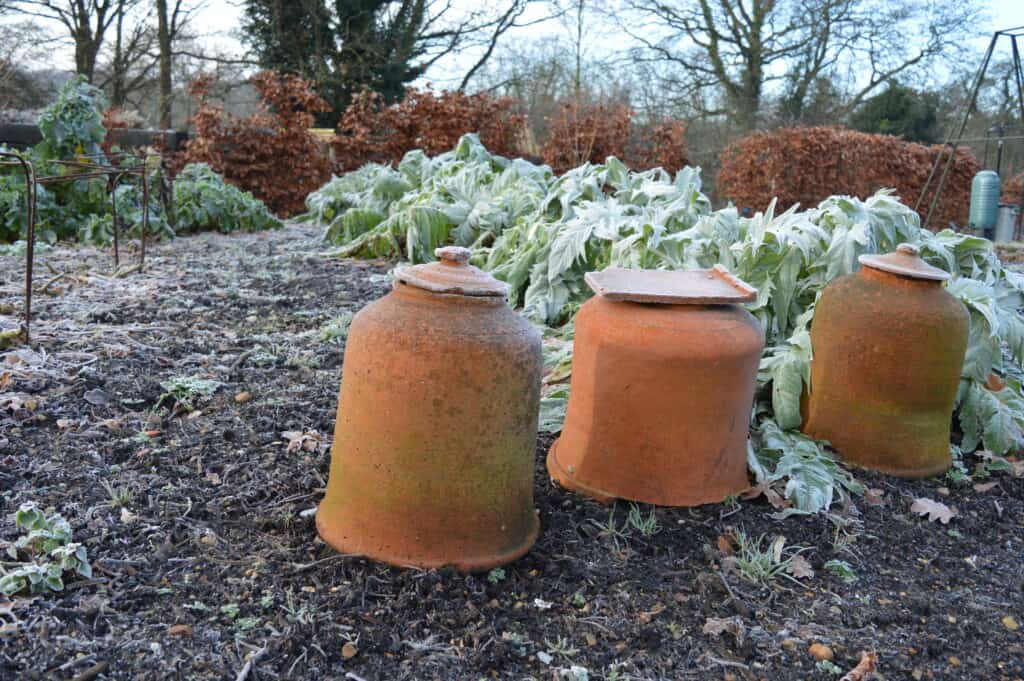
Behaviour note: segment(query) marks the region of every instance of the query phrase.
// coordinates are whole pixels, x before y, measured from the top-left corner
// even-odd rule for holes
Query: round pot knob
[[[447,246],[436,248],[434,252],[435,256],[446,263],[458,265],[467,263],[473,252],[468,248],[456,246]]]

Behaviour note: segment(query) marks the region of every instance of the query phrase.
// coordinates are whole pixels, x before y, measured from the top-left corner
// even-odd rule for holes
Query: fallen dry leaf
[[[129,511],[127,508],[122,506],[120,513],[120,519],[122,523],[128,524],[132,524],[138,520],[138,516]]]
[[[717,549],[724,554],[729,555],[733,554],[735,550],[734,545],[730,537],[724,535],[720,535],[717,540]]]
[[[798,579],[806,578],[809,579],[814,577],[814,572],[810,563],[801,555],[797,553],[790,561],[787,571],[789,574]]]
[[[885,493],[883,490],[876,488],[865,489],[863,497],[866,504],[874,506],[880,506],[886,504],[884,499]]]
[[[763,494],[768,502],[776,509],[783,509],[791,506],[791,502],[782,497],[779,493],[775,491],[769,483],[762,483],[751,487],[741,494],[741,498],[745,500],[752,500]]]
[[[976,492],[983,493],[989,491],[998,485],[998,482],[990,482],[988,483],[978,483],[973,486],[973,488]]]
[[[187,624],[178,624],[168,627],[168,634],[174,636],[191,636],[193,631],[191,626]]]
[[[1015,631],[1019,629],[1019,625],[1013,617],[1009,615],[1007,615],[1002,618],[1001,622],[1006,629],[1011,631]]]
[[[821,643],[813,643],[808,649],[809,654],[817,660],[819,661],[826,660],[832,660],[834,657],[834,653],[830,647]]]
[[[872,652],[861,652],[861,658],[857,666],[841,678],[840,681],[866,681],[869,674],[872,674],[876,671],[878,658],[876,653]]]
[[[737,616],[729,618],[718,618],[712,617],[707,619],[702,629],[703,634],[714,636],[718,636],[725,632],[731,633],[735,638],[737,646],[742,647],[745,636],[745,627],[741,618]]]
[[[238,393],[234,397],[234,401],[239,404],[243,404],[249,402],[252,398],[252,394],[248,391],[243,391]]]
[[[345,659],[350,659],[356,656],[358,652],[358,648],[351,642],[346,642],[342,648],[342,654]]]
[[[104,406],[110,403],[110,397],[101,389],[97,388],[87,391],[83,396],[86,402],[95,406]]]
[[[286,443],[286,451],[289,453],[294,453],[301,450],[309,452],[313,452],[326,447],[321,436],[316,432],[285,431],[280,434]]]
[[[957,515],[956,510],[936,501],[926,498],[916,498],[911,506],[911,511],[920,515],[927,515],[929,521],[938,521],[944,524],[948,524],[951,519]]]

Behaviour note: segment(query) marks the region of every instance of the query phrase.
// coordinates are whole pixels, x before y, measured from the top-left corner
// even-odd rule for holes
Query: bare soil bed
[[[155,247],[144,274],[109,277],[110,256],[91,249],[60,247],[42,252],[34,343],[0,352],[0,541],[17,538],[12,513],[26,500],[54,507],[68,519],[94,565],[92,579],[70,579],[64,592],[0,601],[0,679],[489,679],[583,679],[677,679],[838,679],[842,674],[818,668],[808,648],[822,643],[842,673],[854,668],[864,650],[878,653],[878,679],[1023,679],[1024,673],[1024,549],[1024,480],[1004,473],[958,485],[944,478],[912,482],[863,473],[858,477],[877,493],[829,516],[777,518],[765,499],[687,509],[653,509],[658,528],[648,533],[626,523],[630,505],[603,506],[553,487],[542,464],[551,437],[540,437],[536,451],[536,503],[543,529],[534,550],[500,574],[400,570],[337,554],[318,539],[311,513],[324,491],[344,341],[325,324],[386,293],[388,263],[320,259],[315,228],[294,226],[273,234],[186,237]],[[735,531],[805,549],[814,576],[756,584],[746,579],[727,553]],[[161,386],[176,376],[216,380],[221,387],[186,411]],[[0,257],[0,305],[19,307],[22,266],[16,257]],[[958,509],[947,526],[910,512],[911,502],[922,496]],[[847,582],[823,567],[831,559],[848,561],[857,579]]]

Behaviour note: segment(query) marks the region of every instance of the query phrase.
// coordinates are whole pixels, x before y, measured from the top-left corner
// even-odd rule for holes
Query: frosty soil
[[[1005,473],[959,485],[942,478],[912,483],[858,472],[865,486],[882,491],[825,515],[777,520],[765,501],[652,511],[657,524],[628,524],[630,504],[604,507],[551,486],[542,462],[551,437],[538,440],[535,489],[542,535],[530,554],[500,572],[467,576],[450,571],[402,571],[335,554],[318,539],[309,510],[319,502],[325,482],[344,340],[343,327],[329,324],[387,292],[389,263],[316,259],[318,230],[291,226],[279,233],[181,238],[156,248],[146,273],[121,279],[105,277],[109,256],[83,248],[55,247],[39,257],[59,277],[37,299],[36,348],[4,352],[0,393],[20,395],[20,407],[0,409],[0,482],[4,513],[0,540],[17,537],[11,515],[25,500],[58,508],[88,550],[94,577],[69,581],[64,592],[0,603],[0,678],[235,678],[248,666],[247,678],[479,679],[570,678],[585,668],[591,679],[834,678],[807,652],[813,643],[829,646],[835,666],[848,672],[866,649],[878,652],[883,678],[1012,679],[1024,676],[1024,634],[1010,625],[1024,622],[1024,583],[1015,567],[1024,551],[1024,480]],[[745,579],[727,554],[736,530],[769,543],[780,534],[808,560],[815,576],[757,585]],[[219,381],[219,389],[190,412],[167,397],[165,383],[176,377]],[[21,265],[17,258],[4,257],[1,305],[17,307]],[[917,498],[933,499],[958,510],[947,526],[910,511]],[[833,558],[849,563],[857,579],[849,582],[823,568]]]

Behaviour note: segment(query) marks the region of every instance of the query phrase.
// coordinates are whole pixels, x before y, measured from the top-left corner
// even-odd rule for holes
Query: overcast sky
[[[242,10],[240,0],[208,0],[197,18],[196,24],[202,31],[204,41],[236,55],[242,54],[244,49],[238,38],[238,28]],[[974,64],[979,62],[993,30],[1024,26],[1024,0],[987,0],[989,18],[982,27],[982,35],[965,47],[963,59],[966,64]],[[439,88],[455,85],[476,58],[473,54],[452,55],[438,63],[427,75],[426,79]],[[505,45],[514,45],[514,40],[545,35],[564,34],[564,29],[556,20],[543,24],[510,31],[503,39]],[[71,70],[73,66],[73,55],[69,47],[60,52],[57,59],[49,63]],[[590,32],[590,45],[586,46],[589,52],[598,53],[606,41]],[[470,9],[495,0],[453,0],[456,7],[461,5]],[[533,19],[544,14],[542,8],[538,6],[530,10]],[[932,0],[941,2],[957,0]]]

